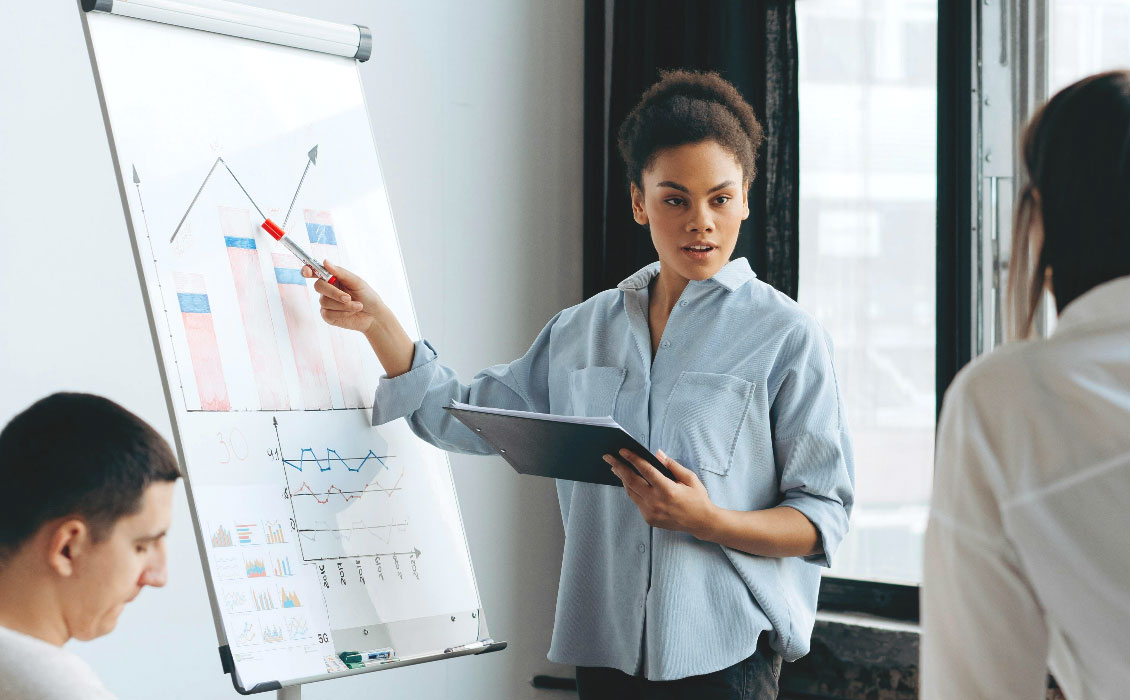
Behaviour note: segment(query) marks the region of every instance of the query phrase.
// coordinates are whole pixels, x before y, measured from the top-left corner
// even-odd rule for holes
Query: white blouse
[[[922,598],[921,699],[926,700],[1044,698],[1049,667],[1069,700],[1130,698],[1130,277],[1123,277],[1096,287],[1066,307],[1050,339],[1010,344],[971,364],[959,374],[945,400],[938,436],[933,500],[927,533]]]

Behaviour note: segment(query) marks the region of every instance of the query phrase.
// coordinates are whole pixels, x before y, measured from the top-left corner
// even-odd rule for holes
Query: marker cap
[[[263,222],[262,227],[267,232],[277,241],[281,240],[285,236],[285,232],[269,218]]]

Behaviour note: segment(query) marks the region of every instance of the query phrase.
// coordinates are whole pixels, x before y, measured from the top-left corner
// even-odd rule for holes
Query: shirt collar
[[[1077,328],[1097,323],[1101,325],[1130,323],[1130,276],[1123,276],[1096,286],[1071,302],[1059,315],[1053,335],[1070,332]]]
[[[702,284],[713,282],[732,292],[736,290],[752,279],[757,279],[746,258],[742,257],[730,261],[711,278],[697,283]],[[646,288],[659,273],[661,264],[657,261],[646,266],[618,284],[617,288],[621,290],[638,290]],[[693,280],[690,284],[697,284]]]

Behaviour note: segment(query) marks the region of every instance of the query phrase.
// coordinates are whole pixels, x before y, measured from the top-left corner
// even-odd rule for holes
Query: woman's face
[[[715,275],[729,260],[736,245],[740,225],[749,215],[746,185],[741,166],[729,151],[713,140],[663,149],[658,152],[650,165],[642,174],[643,189],[632,184],[632,201],[634,220],[641,225],[649,224],[653,243],[658,253],[663,274],[674,274],[686,280],[705,280]]]

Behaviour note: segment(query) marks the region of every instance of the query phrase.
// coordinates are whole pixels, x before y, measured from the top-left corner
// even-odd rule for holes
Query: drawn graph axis
[[[366,493],[384,493],[390,497],[402,489],[400,485],[406,472],[402,466],[393,486],[386,487],[374,482],[363,489],[347,491],[332,485],[324,492],[315,491],[304,480],[298,489],[293,489],[290,482],[291,470],[302,472],[309,462],[309,467],[318,466],[319,473],[333,469],[329,453],[351,472],[358,472],[370,460],[375,460],[381,469],[388,469],[385,460],[395,457],[391,455],[378,456],[371,450],[363,457],[342,458],[335,450],[328,449],[326,463],[330,466],[324,467],[311,448],[303,448],[299,461],[284,459],[278,420],[276,416],[272,421],[276,436],[276,444],[288,491],[292,520],[297,531],[300,554],[304,562],[335,560],[360,556],[412,556],[418,558],[421,554],[419,548],[403,551],[373,552],[362,555],[344,555],[332,557],[315,557],[307,555],[305,542],[314,540],[319,532],[330,533],[338,539],[350,539],[353,531],[367,531],[387,543],[391,543],[393,530],[407,528],[408,521],[378,525],[368,525],[361,521],[354,522],[350,528],[300,528],[295,504],[296,496],[311,497],[321,504],[326,504],[334,494],[338,495],[348,502],[353,499],[362,497]],[[303,463],[305,452],[310,452],[311,458]],[[387,531],[387,537],[380,537],[380,531]],[[356,467],[350,467],[350,462],[358,463]]]
[[[142,215],[146,238],[149,244],[150,252],[150,257],[153,263],[154,275],[157,285],[162,308],[164,314],[169,341],[169,347],[172,354],[182,401],[186,411],[189,411],[179,360],[176,353],[176,344],[173,336],[171,319],[169,318],[168,305],[165,297],[159,268],[152,237],[149,227],[141,190],[141,182],[137,171],[136,164],[132,164],[133,180],[137,191],[139,205]],[[143,295],[146,299],[146,304],[150,304],[147,295]],[[159,369],[164,374],[164,366]]]

